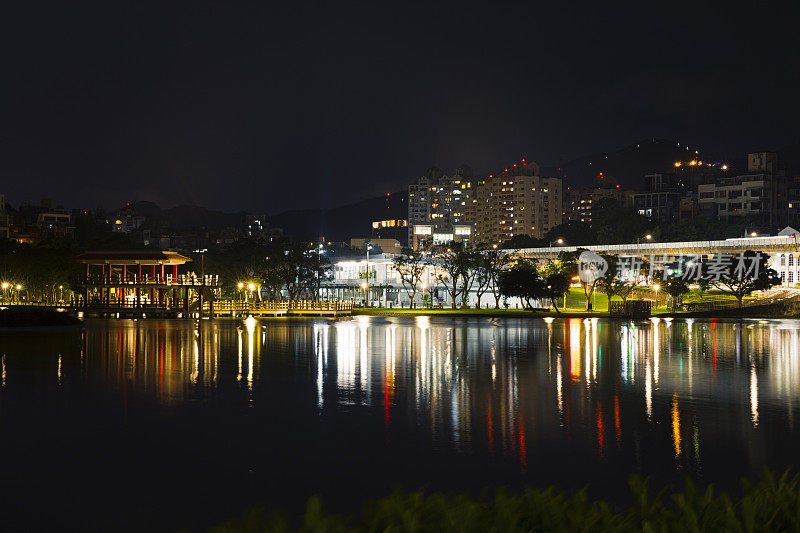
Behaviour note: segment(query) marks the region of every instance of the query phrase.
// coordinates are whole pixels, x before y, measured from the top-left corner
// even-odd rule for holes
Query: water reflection
[[[792,462],[800,437],[794,426],[800,390],[800,325],[795,321],[644,320],[627,322],[592,319],[419,318],[359,318],[335,321],[221,321],[90,321],[82,332],[52,337],[0,335],[0,406],[19,405],[14,399],[29,398],[61,405],[62,396],[81,388],[92,401],[105,402],[115,394],[126,406],[140,401],[168,409],[179,420],[190,405],[215,405],[225,416],[245,411],[261,417],[231,423],[232,446],[237,448],[279,446],[282,437],[274,428],[291,427],[292,435],[335,456],[349,455],[348,467],[359,476],[371,476],[375,467],[364,455],[372,451],[384,461],[415,457],[397,468],[407,483],[432,486],[431,470],[465,469],[459,483],[505,484],[512,472],[520,482],[573,482],[578,486],[604,478],[624,478],[630,471],[689,473],[713,479],[751,474],[767,464],[780,469]],[[282,450],[278,455],[249,460],[269,462],[269,468],[302,471],[312,454]],[[435,455],[424,467],[418,455],[427,453]],[[323,433],[331,420],[336,434]]]

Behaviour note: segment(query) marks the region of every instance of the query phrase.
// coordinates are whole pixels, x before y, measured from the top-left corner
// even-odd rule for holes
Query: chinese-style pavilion
[[[202,311],[202,300],[214,302],[219,291],[218,277],[211,275],[198,276],[193,273],[178,273],[178,267],[192,260],[173,251],[88,251],[78,256],[76,260],[86,265],[85,278],[77,307],[111,311],[123,309],[128,310],[160,310],[187,313],[194,310]]]

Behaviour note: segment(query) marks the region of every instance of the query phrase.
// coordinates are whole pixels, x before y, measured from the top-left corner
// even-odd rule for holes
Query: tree
[[[704,296],[705,292],[709,290],[711,286],[711,279],[701,277],[697,282],[700,292],[701,298]]]
[[[488,269],[487,274],[490,279],[490,286],[495,302],[495,309],[499,308],[501,293],[499,285],[499,279],[500,275],[513,260],[511,255],[493,249],[484,253],[487,260],[486,268]]]
[[[704,263],[705,277],[710,278],[712,283],[717,289],[731,294],[738,299],[739,308],[743,303],[743,298],[755,291],[766,290],[781,283],[780,278],[775,270],[769,268],[768,263],[769,255],[748,250],[738,256],[732,257],[726,254],[717,254],[708,262]]]
[[[572,276],[557,269],[551,272],[545,271],[543,278],[544,282],[542,291],[545,298],[549,299],[556,313],[561,313],[558,309],[558,299],[564,296],[572,283]]]
[[[404,250],[402,254],[394,259],[393,264],[400,278],[401,283],[409,296],[411,308],[413,308],[416,294],[423,275],[425,271],[426,263],[422,257],[415,255],[408,250]]]
[[[531,300],[541,298],[545,296],[545,289],[544,282],[534,265],[528,262],[519,262],[510,269],[504,271],[500,274],[499,279],[500,291],[503,296],[510,297],[517,297],[521,299],[527,309],[532,309],[532,305]]]
[[[664,289],[672,298],[672,309],[675,310],[677,302],[680,296],[688,292],[689,288],[688,283],[681,277],[671,277],[664,282]]]
[[[608,269],[604,275],[597,280],[597,290],[606,295],[610,304],[611,299],[615,296],[619,297],[625,302],[636,284],[629,279],[625,279],[624,273],[620,267],[620,261],[618,256],[614,255],[601,255],[608,262]]]
[[[475,266],[476,260],[476,253],[456,243],[452,243],[451,247],[447,251],[440,255],[442,269],[436,276],[436,280],[442,284],[452,299],[452,308],[456,309],[458,295],[462,294],[462,300],[466,300],[476,274]],[[461,286],[458,285],[460,280]]]

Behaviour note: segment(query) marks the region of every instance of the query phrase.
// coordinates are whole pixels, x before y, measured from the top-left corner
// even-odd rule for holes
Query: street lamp
[[[16,298],[18,303],[21,301],[20,292],[22,288],[23,287],[19,284],[17,284],[15,288],[16,288]]]
[[[369,279],[370,275],[369,260],[369,252],[372,247],[372,242],[369,241],[365,243],[366,251],[366,281],[364,285],[365,293],[365,307],[369,307]]]
[[[253,284],[252,282],[248,284],[249,296],[250,297],[252,297],[252,294],[255,288],[254,282]]]
[[[2,282],[3,298],[4,302],[6,299],[6,292],[9,286],[10,285],[6,282]]]
[[[63,285],[59,285],[59,302],[63,302]]]
[[[204,256],[205,254],[208,250],[205,248],[201,249],[195,249],[194,251],[195,253],[199,253],[201,256],[201,275],[202,283],[205,284],[204,267]]]
[[[655,284],[653,287],[655,291],[655,298],[656,306],[654,307],[658,308],[659,299],[658,298],[658,294],[660,287],[660,285],[659,284]]]
[[[241,281],[237,285],[238,290],[240,294],[240,302],[242,299],[242,293],[244,285]]]
[[[368,283],[364,282],[361,285],[362,291],[364,291],[365,307],[366,305],[366,292],[368,287]]]

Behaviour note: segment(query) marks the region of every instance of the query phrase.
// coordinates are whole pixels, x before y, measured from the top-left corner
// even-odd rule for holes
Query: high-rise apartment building
[[[10,238],[10,228],[11,224],[10,219],[10,215],[6,214],[5,198],[4,194],[0,194],[0,238]]]
[[[408,234],[409,244],[414,242],[415,226],[430,227],[431,235],[453,235],[455,226],[470,225],[474,223],[473,181],[472,170],[463,164],[452,176],[448,176],[438,168],[432,167],[416,183],[409,185],[408,206]]]
[[[534,163],[523,162],[498,176],[491,176],[477,184],[475,191],[475,242],[486,245],[502,243],[517,235],[527,235],[541,239],[549,230],[562,223],[562,180],[558,178],[539,177],[539,166]]]
[[[611,198],[624,205],[628,203],[631,192],[623,191],[614,179],[600,172],[594,181],[595,187],[574,189],[568,187],[563,193],[563,222],[580,222],[591,223],[593,218],[593,208],[601,200],[605,198]]]

